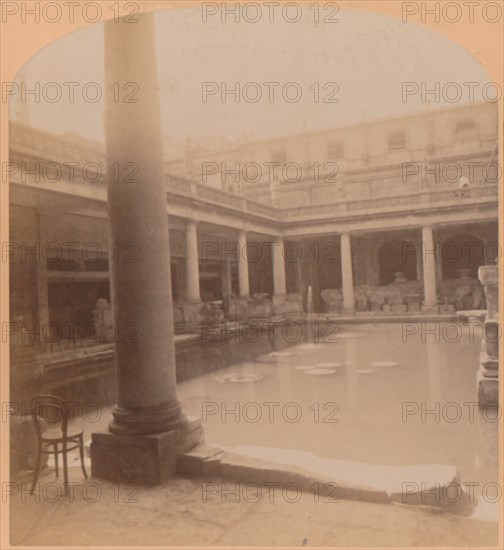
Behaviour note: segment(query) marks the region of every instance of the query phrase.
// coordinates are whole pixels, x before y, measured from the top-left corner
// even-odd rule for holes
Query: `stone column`
[[[228,258],[225,258],[221,268],[221,273],[222,279],[221,283],[222,293],[224,299],[229,299],[230,295],[231,297],[232,289],[231,263]]]
[[[200,288],[199,261],[198,249],[197,228],[196,222],[189,220],[186,227],[186,300],[182,303],[184,321],[187,329],[196,330],[204,319],[203,305],[201,301]]]
[[[283,239],[279,239],[274,242],[273,251],[273,269],[274,291],[274,295],[286,295],[286,275],[285,271],[284,248],[284,244]]]
[[[37,288],[38,327],[41,340],[47,332],[49,324],[49,311],[48,288],[47,265],[47,260],[44,254],[40,254],[40,258],[38,260],[36,272]],[[38,229],[38,239],[40,250],[42,250],[48,240],[47,235],[47,225],[49,222],[48,215],[39,212],[37,213]]]
[[[92,476],[116,481],[125,480],[150,484],[159,483],[174,473],[178,454],[188,451],[202,439],[201,423],[189,422],[183,414],[176,393],[176,377],[170,268],[170,250],[163,155],[159,88],[155,52],[155,38],[153,13],[139,15],[136,25],[123,25],[112,22],[105,22],[105,68],[106,82],[137,82],[140,86],[137,103],[115,102],[112,94],[106,94],[106,135],[107,166],[118,166],[116,171],[109,170],[108,187],[108,207],[110,242],[120,252],[111,266],[111,274],[116,332],[115,353],[117,384],[117,400],[108,432],[93,433],[91,446]],[[133,260],[127,257],[132,243],[136,244],[137,256]],[[137,168],[135,180],[128,176],[132,162]]]
[[[437,309],[436,261],[436,252],[434,246],[432,228],[431,226],[422,226],[422,249],[423,269],[424,303],[421,309],[429,311]]]
[[[298,243],[300,247],[301,255],[296,261],[295,264],[295,278],[296,292],[301,294],[301,297],[303,292],[302,283],[302,248],[300,243]]]
[[[354,310],[354,298],[353,275],[350,236],[347,232],[340,235],[341,258],[342,280],[343,302],[343,306],[344,312],[352,313]]]
[[[245,231],[240,231],[239,236],[239,251],[238,249],[239,256],[238,260],[239,280],[239,291],[240,297],[250,297],[249,282],[249,269],[247,257],[247,239]]]
[[[272,242],[273,268],[273,283],[274,295],[273,297],[274,313],[283,313],[284,311],[286,296],[286,278],[284,252],[284,243],[282,238],[279,238]]]
[[[186,286],[187,290],[186,295],[187,301],[192,302],[197,302],[201,301],[200,294],[199,260],[198,252],[197,229],[195,221],[188,221],[186,229],[186,267],[187,281]]]
[[[247,319],[249,312],[250,300],[249,277],[249,267],[247,257],[247,237],[245,231],[240,231],[238,237],[237,261],[238,265],[239,291],[239,296],[230,300],[229,315],[234,318],[241,319]]]

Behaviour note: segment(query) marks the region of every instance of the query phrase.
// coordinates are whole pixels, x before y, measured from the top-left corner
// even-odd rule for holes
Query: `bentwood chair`
[[[63,460],[64,489],[67,496],[68,492],[68,474],[67,453],[78,448],[80,453],[81,467],[85,478],[87,478],[84,462],[84,447],[83,432],[80,428],[68,427],[68,409],[60,398],[48,395],[41,395],[33,399],[31,403],[31,412],[37,436],[37,449],[36,466],[31,490],[33,494],[40,471],[41,460],[43,454],[54,455],[56,478],[59,478],[58,457],[61,453]],[[56,427],[42,432],[40,422],[41,417]]]

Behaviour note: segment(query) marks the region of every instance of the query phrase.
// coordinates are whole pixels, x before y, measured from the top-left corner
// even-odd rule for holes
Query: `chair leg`
[[[42,454],[42,448],[40,443],[39,442],[37,449],[36,466],[34,474],[34,478],[32,484],[30,492],[33,494],[34,492],[39,473],[40,469]]]
[[[62,454],[63,458],[64,488],[65,497],[66,496],[68,496],[68,474],[67,453],[67,448],[66,441],[64,441],[63,444]]]
[[[58,448],[58,444],[54,444],[53,447],[55,458],[55,468],[56,478],[59,478],[59,471]]]
[[[81,435],[80,438],[80,444],[79,448],[80,454],[81,466],[85,479],[88,479],[87,473],[85,468],[84,459],[84,448],[83,435]]]

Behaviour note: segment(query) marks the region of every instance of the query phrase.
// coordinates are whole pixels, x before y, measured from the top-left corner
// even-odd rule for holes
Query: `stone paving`
[[[202,480],[177,477],[160,486],[149,488],[115,484],[95,479],[84,481],[77,460],[70,464],[70,481],[75,483],[69,497],[63,495],[61,481],[55,480],[53,468],[46,468],[34,495],[27,494],[31,479],[28,474],[21,482],[27,484],[14,486],[10,509],[11,544],[60,546],[67,547],[77,545],[110,546],[147,545],[196,547],[201,546],[235,547],[239,546],[350,547],[497,547],[498,523],[451,515],[434,509],[397,504],[378,504],[348,500],[335,501],[320,494],[315,489],[301,494],[293,487],[283,484],[276,488],[262,484],[259,489],[227,480],[211,479]]]

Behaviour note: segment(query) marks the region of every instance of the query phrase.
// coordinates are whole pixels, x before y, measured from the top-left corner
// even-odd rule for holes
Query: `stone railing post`
[[[478,278],[484,287],[487,304],[487,312],[483,327],[483,336],[481,346],[480,363],[477,376],[478,402],[481,408],[491,403],[498,403],[499,369],[498,359],[499,351],[499,342],[501,335],[501,330],[498,321],[498,266],[480,266],[478,273]]]

